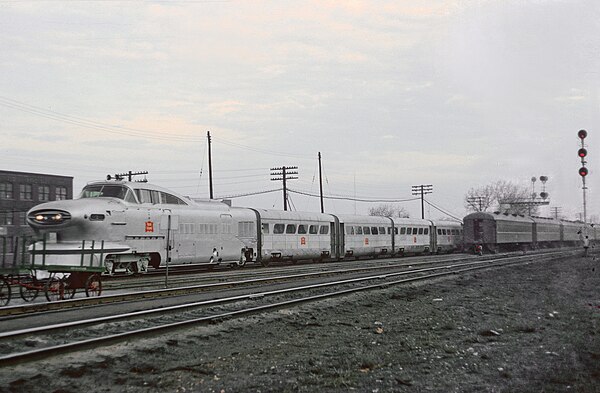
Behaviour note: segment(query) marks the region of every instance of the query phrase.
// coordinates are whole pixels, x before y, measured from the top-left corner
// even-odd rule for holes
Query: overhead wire
[[[407,202],[417,200],[421,198],[394,199],[389,199],[367,198],[360,198],[347,196],[323,195],[323,199],[342,200],[355,201],[360,202],[389,203],[394,203]],[[288,191],[294,193],[307,196],[314,197],[320,197],[320,195],[288,188]]]
[[[431,202],[426,199],[423,199],[427,204],[440,212],[448,216],[457,221],[462,223],[464,221],[463,220],[459,218],[445,210],[437,206]]]

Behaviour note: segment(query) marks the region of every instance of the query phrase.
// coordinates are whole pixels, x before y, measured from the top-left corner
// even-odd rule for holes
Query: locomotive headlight
[[[71,214],[65,211],[49,210],[38,210],[40,211],[33,212],[28,215],[28,219],[30,222],[46,226],[47,225],[60,225],[65,223],[71,220]]]

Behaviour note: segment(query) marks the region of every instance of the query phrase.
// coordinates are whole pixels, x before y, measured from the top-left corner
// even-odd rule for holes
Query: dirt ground
[[[33,364],[0,369],[0,392],[301,392],[329,391],[338,392],[600,392],[600,257],[578,258],[566,260],[472,273],[467,276],[445,278],[433,283],[394,287],[242,319],[232,320],[138,343],[133,342],[82,354],[63,356]]]

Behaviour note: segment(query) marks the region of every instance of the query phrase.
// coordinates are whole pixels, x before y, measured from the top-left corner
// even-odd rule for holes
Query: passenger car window
[[[269,224],[267,223],[263,223],[262,226],[262,234],[269,234]]]
[[[273,234],[281,234],[284,232],[285,226],[284,224],[274,224],[273,229]]]
[[[379,233],[383,235],[387,234],[386,233],[386,231],[384,227],[379,227]],[[388,227],[388,229],[388,235],[390,232]]]
[[[429,234],[429,228],[425,228],[424,230],[424,234],[427,235]]]
[[[307,226],[305,225],[298,225],[298,234],[306,234],[307,232]]]
[[[420,235],[422,235],[424,231],[424,229],[423,228],[419,228],[418,233]]]
[[[362,227],[358,226],[357,228],[356,226],[356,234],[361,235],[363,234]]]
[[[400,229],[400,234],[402,235],[406,234],[406,229],[407,228],[403,227],[401,228]]]
[[[377,235],[378,233],[378,228],[376,227],[371,227],[371,232],[373,235]]]
[[[320,232],[318,233],[322,234],[326,234],[325,235],[329,233],[329,227],[325,225],[322,225],[320,228]]]
[[[318,232],[318,226],[316,225],[310,225],[309,230],[309,234],[317,234]]]
[[[364,228],[363,226],[363,232],[365,235],[369,235],[371,234],[370,232],[370,228],[365,226]]]
[[[288,224],[286,228],[286,234],[295,234],[296,232],[296,225],[294,224]]]

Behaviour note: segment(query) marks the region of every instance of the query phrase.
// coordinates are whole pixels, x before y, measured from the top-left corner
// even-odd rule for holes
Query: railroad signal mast
[[[588,170],[586,167],[587,160],[586,162],[587,151],[584,141],[587,136],[587,131],[583,129],[577,132],[581,143],[581,147],[578,151],[578,155],[581,159],[581,166],[579,170],[579,174],[582,179],[583,201],[583,216],[584,228],[586,228],[587,218],[587,213],[586,190],[587,190],[586,183],[586,177],[588,174]]]

